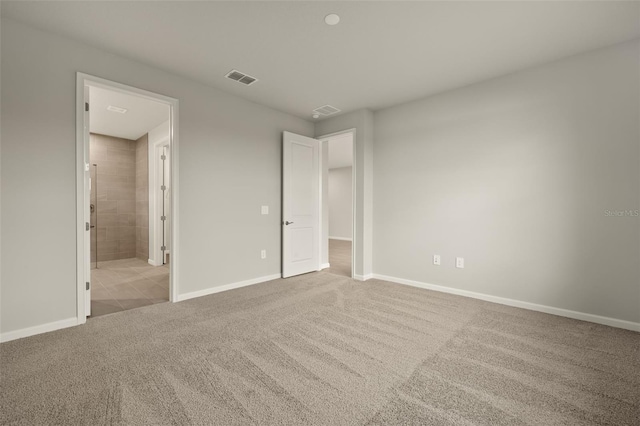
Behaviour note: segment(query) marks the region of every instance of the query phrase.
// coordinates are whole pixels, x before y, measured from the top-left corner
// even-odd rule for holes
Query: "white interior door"
[[[92,182],[91,181],[90,169],[91,165],[90,160],[89,143],[90,131],[89,96],[90,90],[89,86],[84,86],[84,100],[85,104],[84,113],[84,170],[84,207],[85,228],[84,237],[84,249],[85,293],[85,316],[91,316],[91,280],[90,233],[90,211],[91,189]]]
[[[282,237],[283,241],[282,260],[282,277],[287,277],[320,270],[320,245],[321,241],[320,212],[320,141],[307,137],[287,132],[283,132],[283,200]]]

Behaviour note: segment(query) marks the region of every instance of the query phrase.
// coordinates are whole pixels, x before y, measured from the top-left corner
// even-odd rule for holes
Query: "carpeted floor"
[[[363,283],[323,272],[261,284],[178,303],[153,305],[96,318],[81,326],[1,344],[0,423],[32,425],[172,424],[221,425],[525,425],[638,425],[640,417],[640,334],[633,332],[375,280]]]

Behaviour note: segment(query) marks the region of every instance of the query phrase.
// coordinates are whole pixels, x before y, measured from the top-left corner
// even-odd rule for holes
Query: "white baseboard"
[[[361,281],[366,281],[372,278],[374,278],[374,274],[367,274],[363,275],[353,274],[353,278],[356,280]]]
[[[328,239],[338,240],[345,241],[352,241],[352,238],[348,238],[333,236],[329,236]]]
[[[152,266],[161,266],[161,264],[156,263],[154,260],[150,259],[148,259],[148,263]]]
[[[22,338],[53,331],[78,325],[79,323],[77,317],[74,317],[39,325],[7,332],[0,334],[0,342],[6,342]]]
[[[226,291],[235,289],[281,278],[281,274],[274,274],[272,275],[266,276],[229,284],[209,288],[193,292],[183,294],[179,294],[176,301],[184,301],[190,299],[208,295]]]
[[[321,265],[321,269],[320,267],[321,271],[323,269],[330,268],[330,263],[324,263],[322,264]]]
[[[464,290],[421,282],[400,278],[377,274],[373,273],[373,278],[391,282],[425,289],[468,297],[505,305],[515,307],[581,320],[614,327],[635,331],[640,331],[640,323],[569,310],[543,305],[511,299]]]

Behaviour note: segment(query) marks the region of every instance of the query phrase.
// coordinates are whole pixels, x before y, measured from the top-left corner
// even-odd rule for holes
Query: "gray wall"
[[[1,70],[2,152],[1,161],[2,219],[1,322],[1,331],[6,332],[76,317],[75,144],[76,72],[80,71],[180,99],[180,246],[176,248],[181,260],[178,280],[182,294],[280,272],[281,168],[281,132],[285,130],[313,137],[313,124],[154,68],[3,18],[1,28],[2,57]],[[270,215],[260,216],[260,205],[270,205]],[[260,260],[260,249],[267,249],[268,259]]]
[[[352,239],[352,230],[353,226],[352,213],[352,167],[341,167],[339,168],[329,169],[328,176],[328,233],[329,237],[333,237],[347,239]]]
[[[373,156],[374,134],[374,120],[372,111],[364,109],[320,121],[315,124],[315,137],[319,137],[349,129],[356,129],[355,141],[356,151],[354,160],[355,174],[355,209],[354,214],[356,222],[356,228],[354,232],[354,275],[358,278],[366,277],[372,273],[373,251],[373,218],[372,214],[373,206]],[[328,250],[326,239],[323,249],[323,260]],[[329,152],[324,148],[323,153]],[[327,207],[323,206],[323,212]]]
[[[640,230],[638,217],[607,217],[606,210],[634,210],[640,208],[640,136],[639,127],[640,77],[639,43],[635,41],[569,58],[558,62],[381,111],[375,114],[374,258],[375,273],[635,322],[640,321]],[[465,269],[454,268],[455,255],[465,257]],[[441,254],[443,266],[432,266],[431,255]]]

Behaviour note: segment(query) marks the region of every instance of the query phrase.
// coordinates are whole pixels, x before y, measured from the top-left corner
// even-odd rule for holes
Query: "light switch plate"
[[[456,267],[459,268],[464,268],[464,258],[460,257],[456,257]]]
[[[441,265],[441,259],[440,255],[436,255],[438,254],[434,255],[433,256],[433,264],[438,266]]]
[[[264,215],[268,215],[269,213],[269,207],[267,206],[261,206],[261,214]]]
[[[266,257],[266,250],[262,249],[264,250],[261,250],[261,259],[265,259]]]

